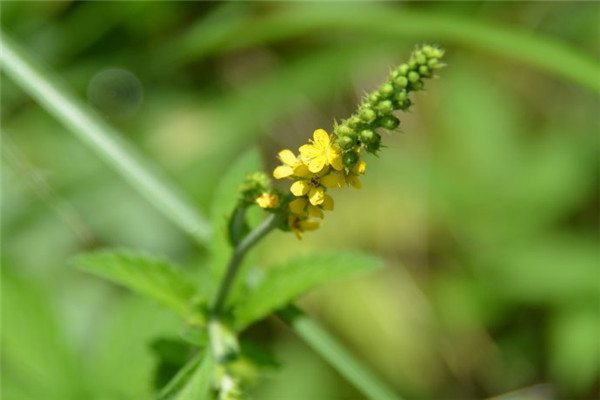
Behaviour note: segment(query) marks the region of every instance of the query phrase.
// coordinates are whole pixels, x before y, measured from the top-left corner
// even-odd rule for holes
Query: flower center
[[[320,181],[319,177],[315,176],[312,176],[310,180],[310,184],[314,187],[319,187],[320,185]]]

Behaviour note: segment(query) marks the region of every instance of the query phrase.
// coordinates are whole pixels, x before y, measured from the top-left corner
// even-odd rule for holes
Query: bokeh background
[[[332,128],[333,120],[348,117],[364,92],[374,89],[392,67],[407,58],[415,43],[432,42],[446,47],[448,68],[414,97],[415,106],[401,117],[401,132],[383,138],[387,147],[378,159],[371,156],[362,191],[341,190],[323,228],[299,242],[291,234],[275,233],[259,248],[261,264],[317,249],[360,249],[384,256],[388,267],[374,275],[336,282],[301,299],[307,309],[406,398],[443,399],[459,398],[548,399],[599,398],[600,379],[599,252],[599,97],[592,87],[513,55],[510,48],[532,38],[596,62],[600,53],[600,5],[595,2],[286,3],[282,2],[4,2],[1,6],[1,27],[93,107],[182,189],[204,214],[208,213],[221,177],[232,163],[251,146],[258,146],[270,168],[280,147],[297,147],[318,127]],[[181,328],[177,318],[152,303],[74,269],[67,261],[76,253],[101,247],[128,247],[162,254],[192,270],[206,267],[208,254],[153,208],[81,142],[3,74],[2,79],[2,399],[150,399],[158,360],[149,343],[157,337],[177,337]],[[273,350],[283,367],[268,373],[253,390],[255,399],[360,399],[360,395],[277,320],[267,320],[246,333]],[[480,44],[486,28],[513,34],[500,39],[501,46]],[[558,66],[563,60],[545,59]]]

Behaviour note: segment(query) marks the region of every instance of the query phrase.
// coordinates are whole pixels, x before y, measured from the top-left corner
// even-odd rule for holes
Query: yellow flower
[[[275,194],[272,194],[265,192],[258,196],[255,200],[255,202],[262,208],[274,208],[278,206],[280,201],[279,196]]]
[[[288,149],[284,149],[277,154],[279,158],[283,164],[275,168],[273,172],[273,176],[277,179],[287,178],[302,172],[298,169],[307,169],[298,158],[292,151]]]
[[[357,176],[364,174],[366,170],[366,163],[364,160],[360,160],[351,168],[350,172],[346,173],[345,176],[346,183],[358,189],[362,189],[362,184]]]
[[[299,179],[294,182],[290,188],[290,190],[295,196],[299,197],[307,195],[311,204],[315,206],[322,204],[325,200],[325,192],[326,188],[331,188],[342,187],[344,181],[344,177],[343,173],[335,171],[328,173],[330,169],[326,168],[315,174],[309,173],[303,176],[298,175]]]
[[[295,214],[302,216],[322,219],[324,216],[322,209],[327,210],[333,210],[334,204],[332,197],[326,194],[325,193],[323,203],[319,206],[315,206],[310,203],[306,197],[300,197],[290,202],[289,207],[290,211]]]
[[[288,224],[289,228],[293,231],[298,239],[302,239],[302,235],[304,231],[312,231],[320,228],[321,220],[317,218],[304,218],[298,215],[294,214],[290,214],[288,217]]]
[[[335,169],[339,171],[343,169],[342,159],[340,149],[332,143],[332,140],[326,131],[322,129],[316,129],[313,134],[313,139],[310,144],[303,145],[299,149],[302,162],[306,164],[310,172],[317,173],[324,169],[326,166],[330,165]]]

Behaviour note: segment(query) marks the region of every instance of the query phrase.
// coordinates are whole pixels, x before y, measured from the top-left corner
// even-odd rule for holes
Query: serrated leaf
[[[211,212],[211,218],[214,229],[213,239],[211,244],[212,256],[212,269],[219,277],[223,272],[232,249],[229,239],[228,227],[231,215],[234,211],[239,197],[239,188],[248,174],[262,170],[262,163],[260,155],[257,149],[253,148],[242,155],[238,160],[221,179],[213,200]]]
[[[275,266],[268,270],[263,279],[242,301],[238,303],[234,311],[236,318],[236,326],[240,329],[268,315],[272,312],[286,305],[301,295],[310,290],[335,279],[370,270],[383,266],[382,259],[362,253],[322,253],[293,259],[281,265]]]
[[[74,264],[82,269],[121,285],[137,293],[153,299],[165,306],[174,310],[185,317],[190,317],[192,302],[201,302],[205,300],[197,291],[194,285],[179,271],[168,262],[144,254],[122,251],[101,251],[81,255],[74,260]]]

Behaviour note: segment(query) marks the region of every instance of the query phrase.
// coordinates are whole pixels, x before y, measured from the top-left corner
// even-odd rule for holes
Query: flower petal
[[[292,151],[288,149],[281,150],[278,154],[279,159],[286,165],[292,167],[298,162],[297,158]]]
[[[314,218],[318,218],[323,219],[324,217],[323,211],[318,207],[311,205],[308,208],[308,216]]]
[[[359,179],[356,175],[348,175],[346,179],[348,183],[357,189],[361,189],[362,188],[362,184]]]
[[[294,175],[299,177],[306,178],[310,177],[312,174],[309,170],[307,165],[302,163],[300,163],[294,168],[293,173]]]
[[[343,174],[338,172],[331,172],[331,173],[320,178],[320,183],[324,186],[328,188],[339,188],[343,186],[345,182]]]
[[[280,179],[288,177],[294,174],[294,170],[289,166],[285,165],[281,165],[276,167],[273,172],[273,176],[277,179]]]
[[[325,210],[332,211],[334,208],[334,201],[332,197],[326,194],[325,194],[323,203],[321,205]]]
[[[313,173],[317,173],[321,171],[325,166],[326,165],[326,161],[324,157],[320,156],[310,160],[309,164],[308,162],[308,167],[309,171]]]
[[[308,193],[310,188],[310,184],[308,182],[301,180],[299,180],[294,182],[290,188],[290,191],[296,196],[302,196]]]
[[[353,167],[352,172],[356,174],[363,174],[365,173],[367,164],[366,163],[364,160],[361,160]]]
[[[319,187],[313,188],[315,187],[311,188],[308,196],[310,203],[315,206],[321,204],[324,200],[324,192],[323,188]]]
[[[335,169],[339,171],[343,170],[343,165],[342,158],[340,154],[336,152],[330,152],[329,155],[329,164]]]
[[[303,161],[309,161],[309,160],[318,156],[321,155],[322,151],[315,146],[310,144],[304,144],[306,145],[302,145],[299,149],[301,157]]]
[[[302,197],[301,197],[294,200],[289,203],[289,208],[293,214],[303,215],[305,212],[304,210],[308,202],[306,198]]]
[[[299,222],[299,225],[300,229],[308,231],[316,230],[320,227],[321,221],[318,219],[311,218]]]
[[[318,147],[322,149],[326,149],[328,148],[330,144],[330,140],[329,135],[324,129],[318,129],[313,132],[313,136],[314,142],[316,147]]]

